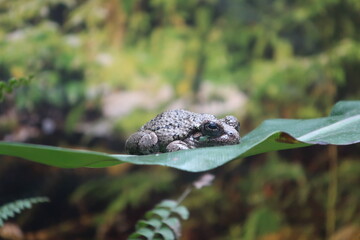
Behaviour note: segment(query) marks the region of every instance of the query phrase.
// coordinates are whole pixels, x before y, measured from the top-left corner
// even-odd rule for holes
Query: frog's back
[[[204,120],[211,119],[215,119],[214,115],[207,114],[203,114],[195,113],[181,109],[172,110],[166,111],[158,115],[153,119],[146,123],[140,130],[150,130],[156,133],[159,139],[162,144],[166,144],[172,141],[177,140],[181,140],[185,138],[190,134],[199,128],[201,124]]]

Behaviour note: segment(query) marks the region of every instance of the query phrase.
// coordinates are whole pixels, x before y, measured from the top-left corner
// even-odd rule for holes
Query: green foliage
[[[32,114],[43,114],[43,108],[54,110],[66,106],[69,111],[65,127],[70,134],[84,114],[86,109],[98,95],[113,91],[142,90],[153,92],[165,85],[173,87],[174,99],[179,97],[190,101],[198,92],[202,81],[211,81],[220,87],[228,84],[246,93],[249,99],[244,127],[255,128],[262,120],[276,117],[287,118],[311,118],[324,116],[338,99],[358,99],[360,86],[359,75],[360,54],[359,45],[360,5],[358,0],[293,0],[220,0],[191,1],[145,0],[102,1],[96,0],[77,1],[65,0],[13,0],[0,2],[0,74],[3,79],[20,78],[34,72],[36,78],[27,88],[17,88],[16,107],[32,109]],[[297,120],[274,120],[268,121],[244,137],[241,145],[237,146],[202,149],[143,157],[107,154],[40,146],[0,142],[0,154],[17,156],[45,164],[61,167],[104,167],[126,162],[141,164],[158,164],[190,171],[204,171],[222,165],[233,159],[275,150],[305,146],[294,140],[300,140],[312,144],[351,144],[359,141],[358,113],[352,113],[352,109],[359,109],[351,104],[342,104],[332,112],[331,117],[323,119]],[[246,176],[251,180],[241,179],[240,190],[242,196],[247,196],[247,203],[253,210],[247,213],[252,220],[262,213],[274,220],[279,208],[268,205],[268,200],[261,187],[269,181],[279,192],[284,182],[293,181],[298,185],[287,196],[300,206],[299,215],[308,214],[313,206],[304,200],[309,199],[317,204],[319,213],[328,201],[327,187],[332,184],[325,166],[308,180],[302,165],[282,161],[272,155],[271,159],[258,169],[258,175],[252,168]],[[355,159],[346,159],[339,163],[339,170],[337,217],[338,225],[356,221],[359,210],[359,191],[353,188],[359,184],[359,170]],[[135,110],[126,118],[118,119],[115,128],[126,134],[139,127],[153,112]],[[238,228],[234,227],[234,240],[245,236],[257,236],[258,225],[261,221],[249,220],[236,236]],[[145,182],[133,197],[117,199],[120,207],[132,201],[146,193],[150,186]],[[206,190],[218,202],[224,192],[218,190]],[[325,160],[314,159],[313,166],[322,165]],[[96,195],[90,189],[83,197]],[[174,102],[170,101],[159,108],[165,108]],[[221,210],[227,207],[229,202],[223,202]],[[305,224],[313,224],[309,216]],[[265,204],[268,211],[261,212]],[[341,118],[343,114],[349,114],[347,118]],[[295,134],[290,137],[283,132]],[[230,164],[236,168],[236,161]]]
[[[19,7],[25,15],[21,15],[17,15],[20,27],[7,26],[10,30],[6,31],[6,28],[0,28],[0,35],[2,35],[2,42],[0,45],[0,71],[1,75],[8,78],[25,76],[27,72],[35,73],[36,79],[25,89],[19,89],[15,102],[18,107],[36,110],[39,104],[46,104],[58,107],[75,104],[84,99],[84,85],[83,81],[84,71],[84,61],[82,55],[78,52],[81,48],[81,39],[77,36],[70,34],[66,35],[62,35],[61,29],[57,24],[45,19],[38,24],[34,25],[25,25],[26,19],[33,16],[26,16],[26,11],[39,11],[36,7],[32,8],[33,5],[41,4],[42,1],[37,1],[33,0],[28,3],[28,9],[24,9],[23,6]],[[11,9],[0,15],[0,21],[6,21],[8,13],[13,16],[13,11],[18,12],[13,7],[20,4],[23,1],[15,1],[8,4],[4,2],[0,3],[0,9],[2,4]],[[51,1],[47,1],[48,6],[38,7],[48,14],[49,9],[53,3]]]
[[[155,208],[149,211],[145,215],[145,219],[139,221],[136,225],[136,232],[135,232],[129,236],[129,239],[141,239],[144,237],[147,239],[180,239],[181,225],[180,220],[187,220],[189,216],[188,209],[180,204],[190,193],[194,189],[200,189],[211,184],[215,177],[211,174],[204,174],[190,186],[185,190],[178,200],[164,200],[160,203],[155,206]]]
[[[304,202],[308,195],[309,188],[305,171],[301,165],[280,160],[276,157],[270,156],[268,161],[265,162],[261,168],[255,169],[248,174],[247,180],[239,183],[240,191],[246,193],[246,198],[249,205],[254,206],[258,206],[267,202],[269,198],[263,188],[270,187],[275,194],[271,196],[274,200],[280,201],[280,196],[282,192],[282,184],[285,182],[292,182],[298,191],[296,191],[296,196],[290,195],[287,196],[287,201],[293,202],[295,201]]]
[[[120,212],[124,210],[127,206],[136,207],[149,201],[154,193],[159,194],[165,191],[171,186],[168,184],[174,180],[174,175],[164,169],[152,169],[149,171],[141,171],[128,175],[117,177],[110,177],[108,178],[90,181],[78,187],[73,193],[71,197],[71,202],[81,205],[83,208],[89,204],[94,204],[106,206],[103,212],[103,217],[106,219],[110,219]]]
[[[324,112],[319,111],[319,106],[324,111],[328,111],[336,96],[345,87],[345,83],[352,83],[356,82],[357,77],[348,71],[351,66],[359,63],[358,44],[359,32],[354,30],[360,19],[355,16],[359,9],[359,5],[354,6],[353,1],[343,1],[339,0],[331,1],[294,1],[278,0],[270,4],[264,0],[248,1],[241,0],[229,2],[228,21],[224,30],[225,44],[233,54],[229,53],[229,62],[227,66],[233,76],[238,76],[242,89],[246,89],[251,97],[253,102],[249,112],[253,117],[262,116],[266,118],[277,116],[303,116],[312,117],[320,115]],[[352,98],[357,96],[351,93]],[[338,93],[336,87],[340,88]]]
[[[360,210],[360,191],[357,189],[353,189],[352,185],[353,186],[357,186],[357,184],[360,180],[359,171],[360,173],[360,163],[357,159],[355,160],[348,160],[342,161],[339,165],[339,190],[338,194],[341,196],[346,196],[344,203],[338,207],[338,212],[341,213],[338,217],[338,221],[342,224],[359,221],[357,218],[357,214]],[[320,193],[318,191],[317,195],[320,197]],[[329,180],[327,182],[329,185]]]
[[[248,216],[247,220],[244,225],[244,230],[245,230],[243,239],[246,240],[250,240],[255,239],[259,236],[264,235],[264,234],[277,231],[280,228],[281,224],[283,218],[280,213],[270,209],[266,207],[260,207],[258,208],[253,210],[249,216]]]
[[[360,59],[357,27],[360,23],[358,13],[360,6],[354,0],[308,1],[277,0],[270,3],[264,0],[204,1],[167,1],[151,0],[102,2],[97,0],[78,1],[60,0],[28,0],[0,1],[0,36],[3,40],[0,46],[0,73],[7,78],[23,76],[27,71],[35,72],[38,80],[31,88],[22,91],[17,102],[18,106],[35,109],[41,103],[62,106],[68,104],[72,106],[84,101],[91,101],[96,96],[106,93],[110,89],[140,89],[154,92],[165,84],[173,86],[176,96],[190,98],[198,93],[201,82],[205,80],[220,84],[230,84],[246,92],[251,101],[246,114],[256,126],[261,119],[276,117],[318,117],[326,113],[337,99],[354,98],[359,95],[358,70]],[[138,121],[130,122],[130,129],[138,128]],[[129,122],[125,120],[119,129],[127,129]]]
[[[66,168],[89,167],[103,167],[112,166],[123,162],[127,162],[135,164],[148,165],[154,164],[172,167],[193,172],[204,171],[215,168],[237,158],[250,156],[266,152],[279,150],[296,148],[308,146],[314,144],[327,145],[325,144],[345,145],[357,143],[360,139],[360,101],[345,101],[337,103],[334,107],[332,113],[329,117],[314,119],[301,120],[281,119],[269,120],[245,136],[243,138],[241,143],[237,145],[195,149],[170,153],[141,156],[131,155],[112,155],[104,153],[45,146],[17,143],[0,142],[0,154],[21,157],[33,161],[53,166]]]
[[[0,206],[0,228],[4,223],[4,221],[11,217],[13,217],[21,212],[25,209],[29,209],[33,206],[31,205],[38,203],[49,202],[49,199],[46,197],[33,197],[35,198],[31,198],[19,200]]]
[[[0,102],[3,101],[4,98],[6,93],[11,93],[15,89],[21,86],[28,85],[33,78],[33,76],[31,75],[27,77],[15,78],[11,78],[10,80],[3,82],[5,81],[0,82]]]
[[[179,205],[179,202],[171,200],[165,200],[155,206],[152,210],[148,211],[145,215],[145,219],[139,221],[136,225],[136,232],[135,232],[129,236],[129,239],[142,239],[143,236],[146,239],[178,239],[180,236],[181,225],[180,220],[187,220],[189,216],[189,213],[186,207]]]
[[[134,110],[130,115],[125,118],[118,120],[115,127],[118,128],[117,130],[125,135],[130,136],[130,135],[138,130],[138,126],[140,126],[145,122],[149,121],[150,120],[156,116],[156,114],[144,111],[145,110],[137,109],[139,110]]]

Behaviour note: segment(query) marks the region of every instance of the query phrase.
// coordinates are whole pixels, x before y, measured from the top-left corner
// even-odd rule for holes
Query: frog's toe
[[[168,152],[174,152],[176,151],[189,149],[189,146],[184,142],[179,140],[175,140],[177,141],[174,141],[167,145],[166,150]]]
[[[148,154],[155,153],[159,151],[158,141],[158,137],[157,136],[154,132],[147,130],[146,131],[142,131],[132,134],[126,142],[126,146],[125,147],[127,151],[131,154]]]
[[[140,151],[143,154],[149,154],[159,152],[158,139],[157,135],[154,132],[150,131],[145,131],[144,135],[141,138],[138,144]]]

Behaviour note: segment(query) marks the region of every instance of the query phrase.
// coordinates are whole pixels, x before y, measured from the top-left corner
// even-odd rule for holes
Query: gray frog
[[[126,142],[126,150],[131,154],[149,154],[161,152],[171,152],[186,149],[190,149],[202,147],[229,145],[238,144],[240,141],[240,134],[239,136],[240,125],[235,116],[227,116],[221,119],[218,119],[214,116],[210,114],[204,114],[196,113],[180,109],[177,110],[172,110],[161,113],[141,127],[139,131],[131,135]]]

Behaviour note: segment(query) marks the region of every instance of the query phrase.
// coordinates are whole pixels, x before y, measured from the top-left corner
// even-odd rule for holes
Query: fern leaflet
[[[0,206],[0,227],[3,226],[5,220],[6,220],[11,217],[13,217],[21,212],[25,209],[29,209],[33,206],[31,205],[38,203],[49,202],[49,199],[46,197],[33,197],[35,198],[30,198],[18,200],[8,203],[4,205]]]

